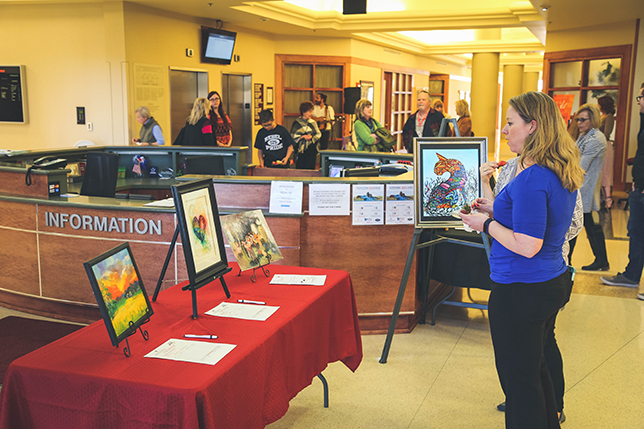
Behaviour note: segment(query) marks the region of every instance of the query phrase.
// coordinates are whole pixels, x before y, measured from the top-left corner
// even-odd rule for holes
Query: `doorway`
[[[247,159],[252,159],[252,145],[253,147],[252,134],[253,120],[251,107],[252,99],[252,75],[228,74],[222,74],[222,90],[221,94],[224,109],[231,121],[233,138],[232,146],[248,146]]]
[[[175,69],[170,69],[170,85],[171,143],[173,143],[186,122],[186,118],[190,115],[194,101],[199,97],[207,97],[208,91],[208,72],[190,71]]]

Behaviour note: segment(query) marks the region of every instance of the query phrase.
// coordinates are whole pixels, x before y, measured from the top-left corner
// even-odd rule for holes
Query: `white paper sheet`
[[[269,284],[292,285],[324,286],[326,279],[327,275],[286,275],[274,275]]]
[[[378,184],[376,185],[353,185],[353,210],[352,225],[384,225],[384,184]]]
[[[210,365],[214,365],[218,362],[237,346],[236,345],[220,343],[215,343],[208,341],[196,341],[177,339],[170,339],[143,357],[164,359]]]
[[[143,206],[154,207],[173,208],[174,206],[174,199],[171,197],[164,199],[155,201],[143,204],[145,205]]]
[[[238,319],[264,321],[266,320],[279,309],[279,306],[274,306],[251,304],[233,303],[227,302],[223,302],[212,309],[207,311],[205,314],[218,317],[236,318]]]
[[[386,224],[414,224],[414,184],[404,184],[400,185],[394,184],[386,184]]]
[[[350,184],[309,184],[309,215],[314,216],[348,216],[350,213]]]
[[[271,188],[269,210],[270,213],[292,214],[302,214],[303,182],[281,181],[271,181]]]

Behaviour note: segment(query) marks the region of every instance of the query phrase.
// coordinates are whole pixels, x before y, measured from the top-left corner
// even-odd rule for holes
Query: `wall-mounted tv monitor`
[[[201,61],[206,63],[221,64],[227,65],[231,63],[236,39],[236,33],[228,31],[206,27],[201,27],[202,33]]]

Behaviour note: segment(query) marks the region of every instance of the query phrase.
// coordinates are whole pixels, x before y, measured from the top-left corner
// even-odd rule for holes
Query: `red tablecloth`
[[[177,286],[162,292],[153,307],[155,313],[144,327],[151,336],[146,342],[139,333],[129,338],[132,356],[126,359],[121,348],[112,347],[102,320],[14,361],[6,374],[1,392],[0,429],[53,428],[186,428],[261,428],[285,415],[291,399],[331,362],[340,360],[354,372],[362,360],[362,348],[355,300],[350,278],[347,272],[273,265],[270,274],[327,274],[325,287],[268,285],[269,280],[259,271],[257,284],[250,283],[248,271],[237,277],[237,265],[231,264],[234,268],[225,278],[232,296],[229,303],[241,299],[258,300],[281,307],[267,321],[262,322],[206,316],[202,314],[226,299],[219,280],[197,291],[199,316],[195,321],[191,317],[191,294]],[[142,357],[171,338],[181,338],[184,333],[211,333],[219,336],[218,342],[238,345],[215,366]]]

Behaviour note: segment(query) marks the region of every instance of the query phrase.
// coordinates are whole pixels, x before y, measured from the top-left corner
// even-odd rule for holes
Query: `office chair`
[[[114,153],[91,152],[86,155],[86,166],[80,194],[88,196],[94,196],[115,198],[115,194],[119,162],[119,155]]]
[[[224,160],[223,156],[189,156],[185,158],[185,165],[186,169],[185,174],[221,175],[225,175]]]

